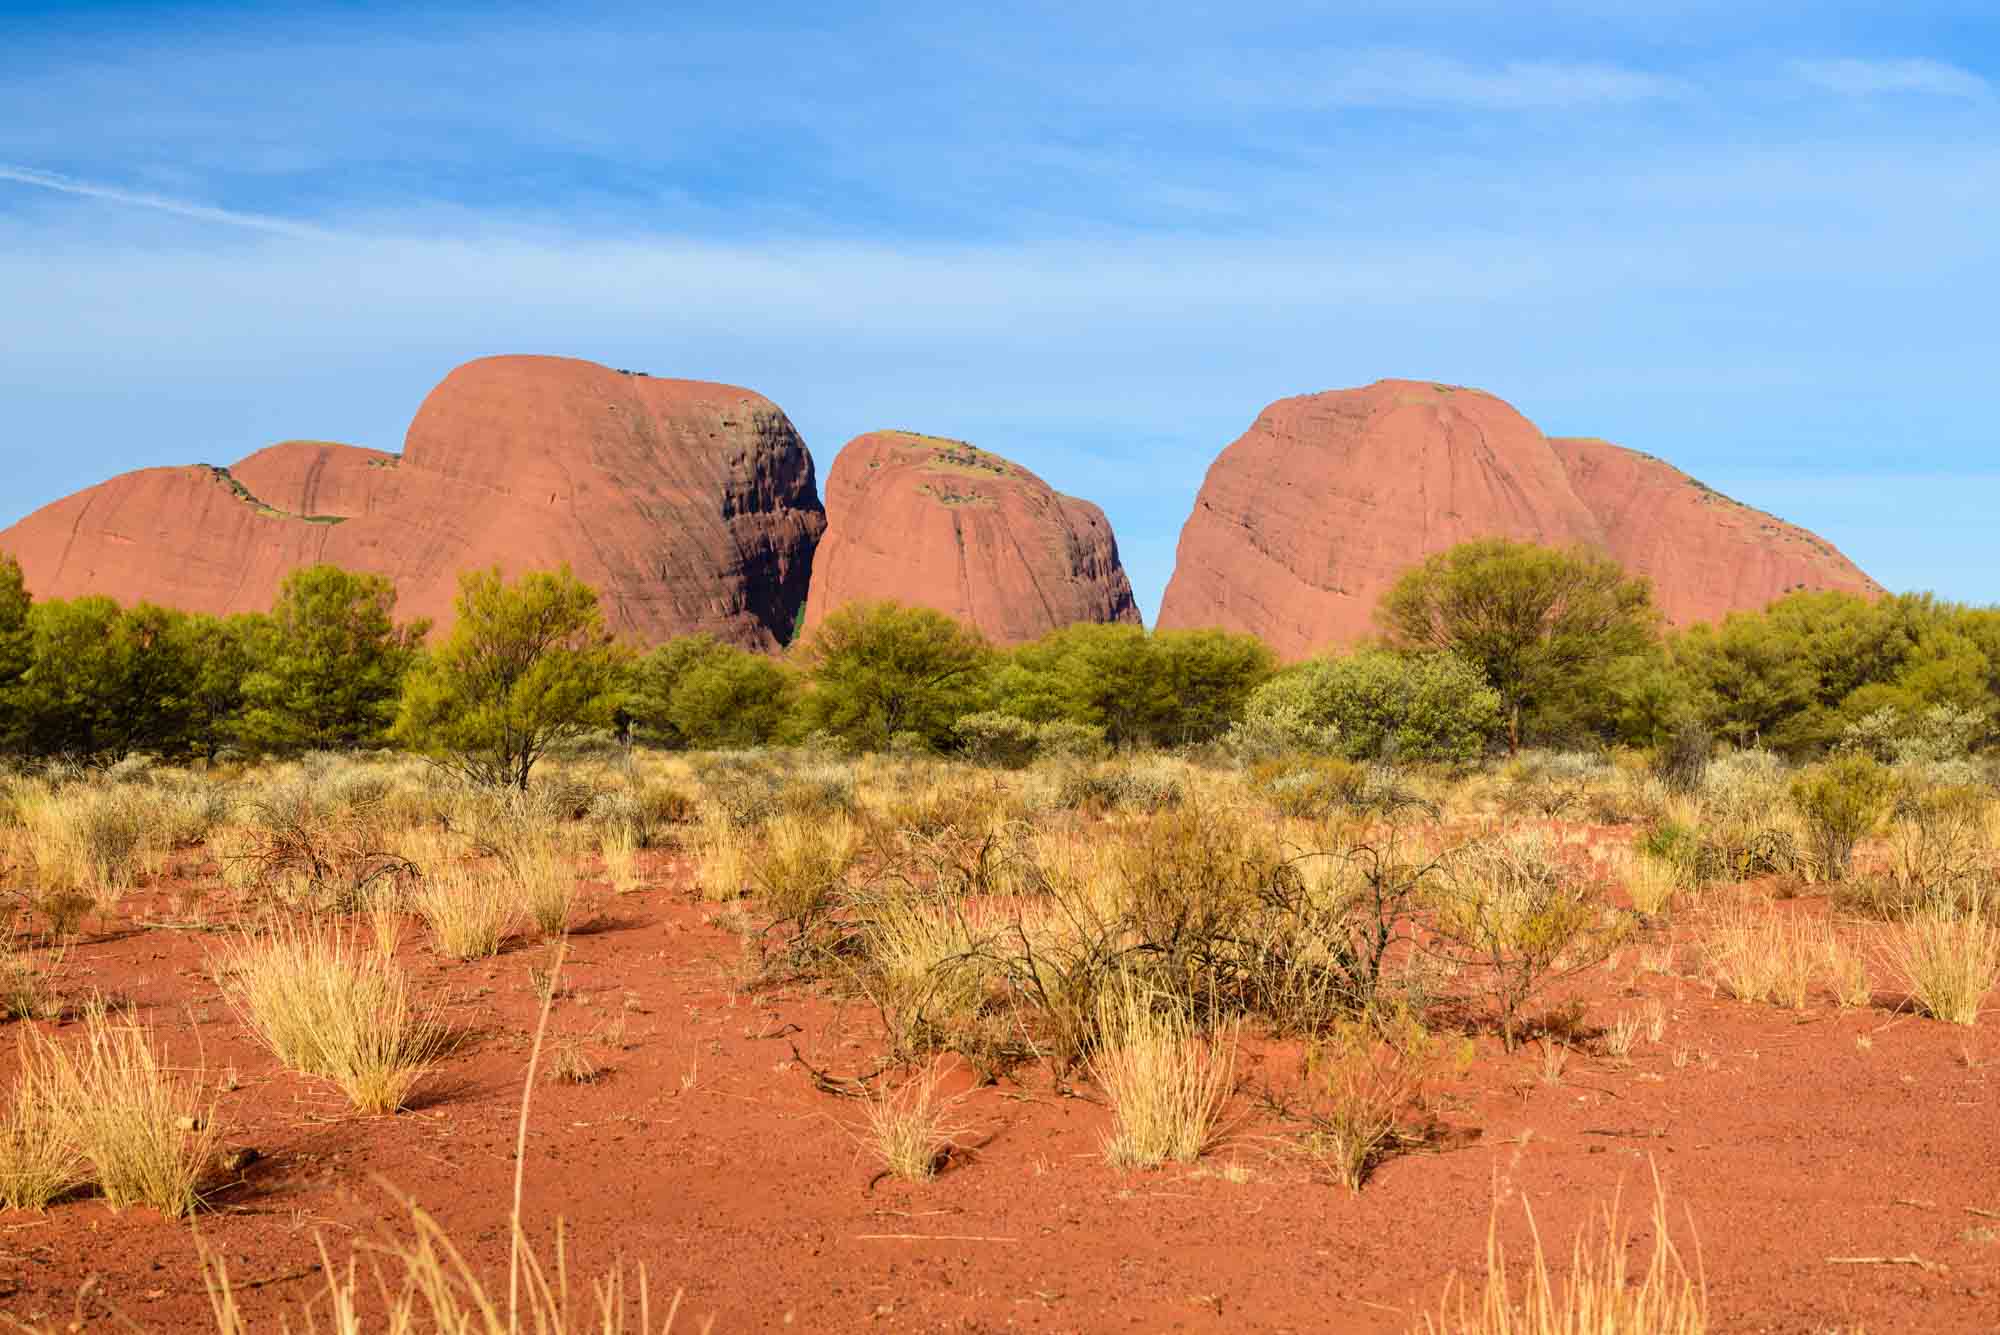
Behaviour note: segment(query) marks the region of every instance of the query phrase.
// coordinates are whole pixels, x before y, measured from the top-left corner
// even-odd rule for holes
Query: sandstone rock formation
[[[1656,602],[1674,625],[1718,620],[1731,610],[1756,610],[1789,591],[1830,589],[1874,596],[1885,591],[1828,542],[1808,531],[1723,495],[1657,457],[1595,439],[1554,437],[1549,442],[1565,466],[1572,488],[1598,518],[1603,548],[1630,570],[1648,575],[1653,580]]]
[[[1658,460],[1597,441],[1551,441],[1505,402],[1480,390],[1387,379],[1359,389],[1303,396],[1273,403],[1212,465],[1181,535],[1176,566],[1158,618],[1161,628],[1216,626],[1256,633],[1285,659],[1356,641],[1374,632],[1375,604],[1397,577],[1427,556],[1475,537],[1498,536],[1553,545],[1592,543],[1654,581],[1656,601],[1673,624],[1715,619],[1729,610],[1758,608],[1796,587],[1878,593],[1879,587],[1822,539],[1716,494]]]
[[[1060,494],[1022,467],[963,442],[888,430],[859,436],[843,448],[827,473],[827,529],[814,560],[805,624],[808,631],[844,602],[885,598],[934,608],[977,627],[995,644],[1017,644],[1075,622],[1139,622],[1138,611],[1107,520],[1096,505]]]
[[[747,647],[772,648],[790,638],[805,598],[814,549],[825,524],[810,456],[785,415],[766,398],[732,386],[631,375],[574,359],[513,356],[478,360],[454,370],[421,404],[400,456],[335,444],[293,441],[263,449],[227,470],[198,465],[130,473],[54,503],[0,534],[0,549],[16,554],[38,598],[100,593],[214,613],[264,609],[287,570],[318,560],[389,575],[399,590],[399,614],[449,622],[460,571],[497,564],[512,573],[567,563],[600,593],[611,626],[645,643],[699,630]]]

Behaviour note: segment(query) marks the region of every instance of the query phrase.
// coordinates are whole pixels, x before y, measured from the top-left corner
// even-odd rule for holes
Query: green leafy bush
[[[1896,791],[1893,773],[1866,754],[1847,753],[1798,775],[1791,785],[1791,798],[1806,827],[1809,848],[1820,874],[1830,883],[1844,880],[1850,871],[1854,846],[1873,831],[1888,812]]]
[[[1501,728],[1501,699],[1473,665],[1449,652],[1404,656],[1375,649],[1340,658],[1316,660],[1293,669],[1253,692],[1245,712],[1244,731],[1288,739],[1300,750],[1332,750],[1350,759],[1463,762],[1476,758]]]

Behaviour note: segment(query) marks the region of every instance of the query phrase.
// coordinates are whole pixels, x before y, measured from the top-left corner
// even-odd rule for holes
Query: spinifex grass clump
[[[865,1102],[866,1122],[861,1138],[890,1174],[908,1181],[923,1181],[934,1177],[946,1161],[960,1132],[951,1120],[958,1099],[939,1097],[940,1071],[934,1069],[896,1088],[879,1091]]]
[[[231,1000],[251,1028],[281,1061],[293,1069],[334,1080],[355,1107],[366,1114],[392,1112],[403,1106],[447,1044],[447,1032],[440,1019],[415,1004],[407,977],[384,953],[361,949],[353,939],[329,928],[285,926],[265,938],[241,942],[225,963]]]
[[[1804,1008],[1823,966],[1832,956],[1830,931],[1824,924],[1807,921],[1796,914],[1755,907],[1746,901],[1719,911],[1703,945],[1715,978],[1732,996],[1744,1001],[1763,1002],[1796,1010]]]
[[[17,1079],[6,1107],[0,1107],[0,1209],[39,1211],[81,1185],[87,1178],[87,1166],[65,1131],[44,1087],[25,1076]],[[26,1072],[32,1056],[24,1041],[21,1065]]]
[[[1937,909],[1917,914],[1901,925],[1890,947],[1892,962],[1905,978],[1911,996],[1923,1013],[1952,1024],[1971,1025],[1977,1022],[1983,1000],[2000,981],[2000,925],[1983,914]]]
[[[88,1165],[88,1176],[114,1210],[145,1203],[171,1217],[186,1217],[199,1206],[201,1181],[213,1156],[217,1133],[206,1091],[211,1083],[199,1072],[179,1072],[165,1064],[146,1030],[94,1016],[88,1020],[82,1044],[63,1044],[37,1031],[25,1049],[20,1079],[29,1085],[25,1097],[46,1110],[58,1137]]]
[[[451,957],[463,960],[489,957],[498,953],[515,931],[520,909],[516,884],[502,872],[489,866],[453,863],[434,868],[411,895],[411,905],[431,933],[439,949]]]
[[[1179,1005],[1131,986],[1114,989],[1100,999],[1099,1024],[1102,1046],[1091,1061],[1091,1073],[1112,1106],[1114,1126],[1104,1145],[1107,1158],[1120,1167],[1156,1168],[1168,1162],[1192,1162],[1216,1144],[1221,1134],[1222,1111],[1233,1086],[1235,1035],[1232,1031],[1207,1042],[1201,1039],[1189,1014]]]

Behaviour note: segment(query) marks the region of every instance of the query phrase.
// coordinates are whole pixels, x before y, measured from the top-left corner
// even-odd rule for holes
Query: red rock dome
[[[1094,504],[1058,493],[1021,466],[965,443],[895,430],[858,436],[841,450],[828,472],[826,502],[828,526],[814,563],[804,626],[815,627],[829,612],[849,601],[889,599],[937,609],[976,627],[997,645],[1017,644],[1074,622],[1138,622],[1139,616],[1108,520]]]
[[[1653,578],[1657,602],[1673,622],[1712,619],[1737,608],[1758,608],[1798,586],[1878,593],[1880,588],[1823,540],[1715,494],[1658,461],[1601,442],[1551,441],[1509,404],[1483,391],[1417,381],[1384,380],[1363,388],[1284,399],[1272,405],[1212,464],[1185,527],[1159,619],[1162,628],[1218,626],[1257,634],[1285,659],[1356,641],[1375,632],[1374,611],[1383,592],[1408,568],[1465,540],[1494,536],[1553,545],[1584,543],[1606,550],[1633,572]]]
[[[497,564],[510,573],[567,563],[599,591],[611,626],[645,643],[700,630],[746,647],[773,648],[788,638],[805,598],[813,551],[825,523],[809,453],[783,412],[762,396],[733,386],[632,375],[574,359],[512,356],[483,359],[457,368],[423,401],[400,456],[338,444],[296,441],[268,447],[226,470],[203,466],[142,470],[60,500],[0,534],[0,549],[16,554],[38,598],[97,593],[216,613],[266,609],[286,571],[318,561],[389,575],[399,588],[399,614],[449,622],[460,571]]]

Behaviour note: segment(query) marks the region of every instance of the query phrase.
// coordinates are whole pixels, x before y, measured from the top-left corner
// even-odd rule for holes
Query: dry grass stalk
[[[1559,1280],[1552,1273],[1530,1208],[1522,1198],[1534,1250],[1518,1299],[1508,1279],[1506,1254],[1500,1241],[1497,1201],[1489,1228],[1484,1284],[1470,1302],[1462,1291],[1454,1311],[1448,1290],[1437,1317],[1426,1317],[1423,1329],[1429,1335],[1705,1335],[1708,1325],[1706,1288],[1698,1265],[1691,1276],[1672,1239],[1664,1192],[1655,1170],[1652,1221],[1653,1245],[1643,1273],[1632,1274],[1628,1260],[1629,1234],[1620,1221],[1616,1199],[1604,1215],[1602,1236],[1591,1244],[1582,1229],[1575,1240],[1569,1272]]]

